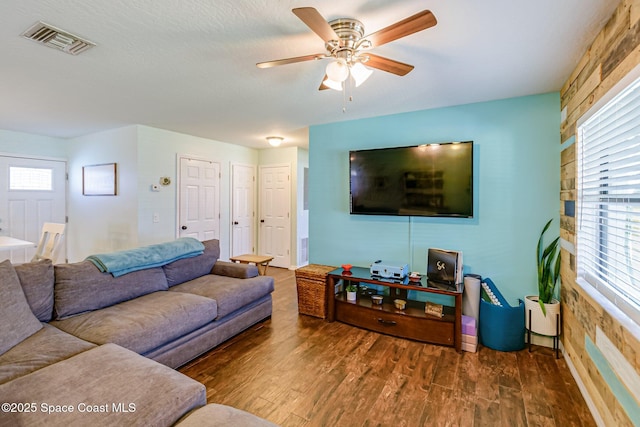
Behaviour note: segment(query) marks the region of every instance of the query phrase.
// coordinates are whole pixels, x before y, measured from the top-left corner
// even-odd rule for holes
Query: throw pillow
[[[42,328],[42,324],[38,320],[33,313],[28,303],[19,281],[18,276],[11,262],[7,260],[0,263],[0,338],[0,355],[4,353],[30,336]]]
[[[38,261],[21,264],[14,267],[20,281],[24,293],[33,313],[42,322],[47,322],[52,321],[54,301],[54,268],[51,260],[46,259]]]

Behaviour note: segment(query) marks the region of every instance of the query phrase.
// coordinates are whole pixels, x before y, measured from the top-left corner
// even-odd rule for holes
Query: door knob
[[[263,219],[261,219],[260,222],[263,223],[266,221]]]
[[[187,228],[188,227],[183,225],[181,228],[182,230],[186,230]]]

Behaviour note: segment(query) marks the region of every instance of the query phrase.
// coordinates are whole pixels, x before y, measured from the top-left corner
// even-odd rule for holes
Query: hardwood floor
[[[298,314],[294,272],[271,267],[268,272],[276,279],[272,318],[255,326],[179,369],[183,373],[205,384],[208,401],[230,405],[253,413],[282,426],[435,426],[595,426],[594,421],[563,359],[555,359],[550,348],[534,347],[533,352],[499,352],[480,346],[477,353],[457,353],[451,348],[420,343],[370,332],[337,322],[328,323],[323,320]]]

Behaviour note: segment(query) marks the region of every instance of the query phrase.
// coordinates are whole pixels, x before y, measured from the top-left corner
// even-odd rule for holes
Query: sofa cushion
[[[49,322],[52,318],[53,314],[54,296],[54,270],[52,261],[48,259],[44,259],[39,261],[21,264],[14,267],[19,278],[24,293],[33,313],[42,322]]]
[[[27,338],[0,356],[0,384],[4,383],[70,357],[94,347],[95,345],[66,333],[45,323],[42,329]]]
[[[231,262],[227,261],[221,261],[216,263],[211,273],[217,275],[233,277],[243,279],[259,276],[259,271],[257,266],[253,264],[248,264]]]
[[[262,427],[277,427],[277,425],[250,413],[239,409],[224,405],[212,403],[200,408],[194,410],[176,424],[176,427],[200,427],[223,426]]]
[[[203,254],[194,257],[181,259],[168,264],[163,267],[169,287],[179,284],[210,273],[220,255],[220,251],[219,240],[213,239],[202,242],[205,248]]]
[[[0,356],[16,345],[42,328],[42,325],[32,312],[19,281],[18,275],[9,260],[0,262]]]
[[[76,263],[55,265],[55,294],[54,317],[60,319],[76,314],[106,307],[144,295],[154,292],[168,289],[166,278],[161,267],[152,268],[129,273],[116,278],[109,273],[103,273],[89,260]]]
[[[36,403],[36,412],[11,412],[2,414],[1,425],[26,426],[170,426],[191,410],[206,404],[206,391],[204,385],[172,369],[113,344],[107,344],[89,350],[4,384],[0,385],[0,394],[7,403]],[[47,412],[48,407],[56,409],[56,405],[68,405],[73,408],[73,412]]]
[[[114,343],[141,354],[145,353],[182,336],[214,320],[218,314],[215,300],[195,295],[161,291],[139,297],[135,299],[98,310],[51,322],[52,325],[80,338],[97,344]]]
[[[199,295],[205,297],[217,300],[218,318],[222,318],[274,291],[274,281],[272,277],[266,276],[261,276],[245,279],[209,274],[170,288],[170,291]]]

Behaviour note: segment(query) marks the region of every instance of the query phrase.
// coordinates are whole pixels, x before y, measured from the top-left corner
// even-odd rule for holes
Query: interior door
[[[179,228],[178,233],[179,237],[192,237],[201,241],[220,238],[220,165],[214,161],[180,157],[180,180],[178,197],[179,201]]]
[[[249,165],[232,164],[232,210],[231,214],[232,222],[231,230],[232,234],[231,256],[254,253],[255,249],[254,241],[255,229],[255,210],[254,206],[255,194],[255,166]]]
[[[2,155],[0,159],[0,235],[9,236],[37,243],[40,237],[42,227],[45,222],[66,223],[66,162],[62,161]],[[35,253],[35,247],[23,249],[16,249],[9,251],[0,251],[0,260],[10,259],[12,263],[20,263],[29,262]],[[64,243],[58,260],[66,260],[66,247]]]
[[[278,166],[260,166],[259,213],[259,254],[275,257],[270,265],[289,268],[291,264],[290,259],[290,200],[291,196],[290,165]]]

